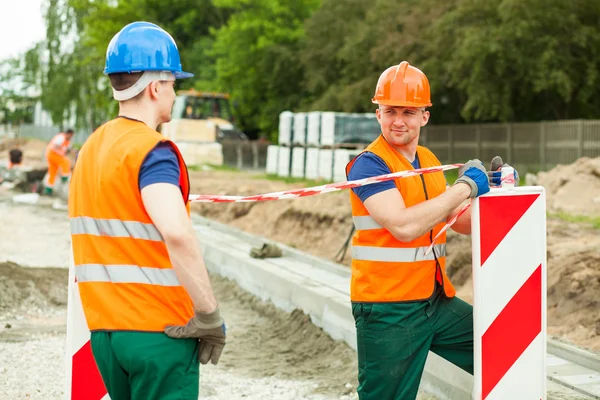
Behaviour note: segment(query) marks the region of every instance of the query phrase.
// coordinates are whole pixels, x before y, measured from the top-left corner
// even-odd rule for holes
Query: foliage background
[[[220,0],[45,0],[44,9],[48,35],[19,58],[2,61],[0,109],[10,100],[23,106],[4,120],[25,120],[34,100],[23,95],[23,89],[35,86],[43,106],[57,122],[75,115],[78,127],[93,129],[115,115],[116,104],[111,97],[107,78],[102,74],[106,47],[112,36],[127,23],[140,20],[157,23],[172,34],[179,46],[184,69],[194,73],[194,78],[180,82],[178,87],[231,93],[237,123],[251,137],[276,138],[279,113],[284,110],[301,111],[318,110],[354,112],[372,112],[374,108],[370,100],[379,75],[385,68],[406,60],[426,72],[432,86],[432,123],[531,121],[580,118],[598,118],[600,107],[600,1],[589,0]],[[17,91],[10,83],[18,77],[24,85]]]

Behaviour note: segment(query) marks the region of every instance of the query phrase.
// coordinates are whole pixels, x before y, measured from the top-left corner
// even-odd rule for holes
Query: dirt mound
[[[2,153],[6,152],[11,149],[16,148],[18,148],[23,149],[23,145],[28,141],[26,139],[16,138],[3,138],[5,139],[0,139],[0,152]]]
[[[24,308],[30,309],[34,308],[43,309],[49,306],[67,306],[68,278],[68,270],[64,268],[32,268],[22,267],[17,264],[9,262],[0,263],[0,311],[13,310]]]
[[[584,157],[579,159],[572,164],[566,165],[559,165],[552,169],[546,172],[540,172],[537,176],[537,184],[544,186],[547,191],[547,205],[548,211],[555,212],[564,212],[575,215],[584,215],[596,217],[600,216],[600,158],[590,158]]]
[[[3,162],[8,159],[8,150],[15,148],[19,148],[23,153],[23,165],[32,168],[44,167],[46,163],[44,154],[46,149],[47,143],[38,139],[9,138],[0,140],[0,160]]]
[[[211,281],[219,302],[224,305],[224,315],[235,322],[228,329],[229,343],[225,348],[225,353],[219,362],[223,367],[232,366],[246,370],[248,375],[259,378],[270,376],[286,379],[303,380],[311,380],[315,382],[315,392],[326,392],[332,388],[344,389],[347,382],[356,388],[356,356],[353,350],[342,341],[335,341],[325,332],[311,323],[310,317],[299,310],[295,310],[290,314],[279,310],[269,302],[264,301],[240,289],[233,281],[217,276],[211,276]],[[257,361],[264,358],[264,354],[271,355],[267,363],[263,362],[257,368]],[[349,393],[352,387],[347,387]]]

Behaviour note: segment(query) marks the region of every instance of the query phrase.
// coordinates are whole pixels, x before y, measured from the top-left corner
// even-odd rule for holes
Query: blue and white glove
[[[500,156],[495,156],[492,160],[490,165],[490,169],[487,173],[489,180],[489,185],[492,187],[497,187],[501,186],[501,171],[502,167],[512,167],[508,164],[504,163]],[[519,175],[516,169],[514,169],[514,177],[515,181],[514,186],[518,186],[519,182]]]
[[[469,185],[471,189],[471,193],[469,197],[472,198],[482,195],[490,191],[488,176],[483,164],[479,159],[470,160],[458,169],[458,178],[455,182],[455,184],[460,183],[465,183]]]

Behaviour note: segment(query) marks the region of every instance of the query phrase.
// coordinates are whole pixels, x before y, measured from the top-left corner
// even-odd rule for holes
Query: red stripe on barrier
[[[71,400],[99,400],[108,394],[92,354],[90,340],[74,354],[72,362],[72,372],[71,395]]]
[[[484,400],[515,362],[542,330],[542,266],[540,265],[517,292],[482,336],[482,394]]]
[[[539,196],[539,194],[533,194],[529,195],[509,196],[482,197],[479,199],[480,215],[480,250],[481,258],[480,265],[482,266],[491,254],[508,233],[520,219]]]

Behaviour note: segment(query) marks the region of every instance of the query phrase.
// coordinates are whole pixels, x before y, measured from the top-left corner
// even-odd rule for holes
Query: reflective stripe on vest
[[[83,264],[75,267],[75,274],[79,282],[100,282],[123,283],[131,283],[148,284],[162,286],[179,286],[181,285],[173,269],[164,269],[148,267],[141,267],[133,265],[113,265],[91,264]]]
[[[446,244],[436,244],[434,247],[435,255],[433,251],[426,255],[425,254],[427,247],[408,248],[388,247],[378,247],[356,246],[352,246],[352,256],[354,260],[372,261],[379,262],[409,262],[428,261],[435,260],[435,256],[440,257],[444,257],[446,254]]]
[[[367,230],[382,229],[383,227],[378,223],[370,216],[355,216],[354,215],[353,220],[356,230]]]
[[[121,237],[129,237],[137,239],[141,239],[155,241],[163,241],[161,234],[153,224],[143,223],[132,221],[123,221],[116,219],[96,219],[88,217],[75,217],[70,219],[71,234],[86,234],[98,236]]]

